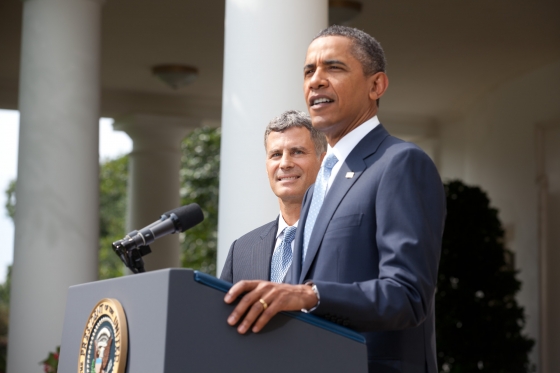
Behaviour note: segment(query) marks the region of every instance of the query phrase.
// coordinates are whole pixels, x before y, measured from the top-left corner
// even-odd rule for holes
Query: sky
[[[7,267],[13,262],[14,226],[12,221],[8,216],[5,208],[6,200],[5,190],[7,189],[9,182],[17,177],[18,138],[19,124],[19,111],[5,110],[0,109],[0,283],[4,283],[6,275]],[[124,132],[114,131],[112,127],[113,120],[109,118],[101,118],[99,123],[100,133],[99,154],[101,160],[114,159],[121,155],[129,153],[132,148],[132,141]]]

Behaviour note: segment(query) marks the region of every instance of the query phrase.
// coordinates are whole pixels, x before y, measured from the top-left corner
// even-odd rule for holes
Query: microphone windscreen
[[[204,220],[204,216],[202,211],[199,205],[194,203],[188,205],[182,206],[166,213],[166,215],[174,214],[177,216],[179,223],[179,229],[181,233],[191,228],[200,223]]]

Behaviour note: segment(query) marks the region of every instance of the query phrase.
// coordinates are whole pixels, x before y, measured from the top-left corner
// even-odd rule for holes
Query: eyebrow
[[[308,152],[308,149],[306,147],[300,146],[294,146],[293,148],[292,146],[289,150],[293,152],[294,151],[299,151]]]
[[[267,151],[267,155],[276,154],[274,153],[282,152],[280,151],[282,150],[278,149],[274,148],[276,149],[271,149]]]
[[[325,60],[322,64],[329,66],[334,65],[341,65],[347,67],[349,66],[342,61],[338,60]],[[317,65],[313,63],[312,63],[304,66],[304,71],[308,69],[313,68]]]
[[[302,146],[295,146],[288,149],[289,152],[298,151],[309,152],[309,151],[306,147]],[[267,153],[267,155],[271,155],[276,153],[280,153],[284,151],[283,147],[279,149],[270,149]]]
[[[308,69],[316,67],[315,66],[315,64],[307,64],[306,66],[305,64],[303,69],[304,71]]]
[[[346,66],[348,65],[339,60],[327,60],[323,62],[325,63],[323,64],[328,65],[341,65]]]

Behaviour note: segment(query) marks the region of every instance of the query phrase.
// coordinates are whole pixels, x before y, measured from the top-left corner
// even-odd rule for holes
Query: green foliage
[[[105,279],[124,275],[124,266],[118,256],[112,251],[112,242],[123,238],[125,234],[125,224],[127,197],[128,163],[128,156],[123,156],[119,158],[102,162],[100,166],[100,199],[99,203],[100,213],[99,264],[99,279]]]
[[[4,283],[0,285],[0,372],[6,372],[7,356],[8,330],[9,322],[9,310],[10,292],[12,267],[8,266],[7,276]],[[16,199],[15,194],[16,184],[16,180],[12,180],[5,191],[6,197],[6,202],[5,206],[7,215],[13,220],[15,216],[15,209]]]
[[[0,372],[5,372],[7,365],[7,349],[8,337],[9,315],[9,309],[10,293],[11,281],[12,265],[8,266],[7,275],[4,283],[0,285]],[[6,196],[6,202],[5,206],[7,214],[13,220],[15,216],[15,208],[16,200],[15,195],[16,181],[12,180],[9,184],[5,192]]]
[[[6,279],[4,283],[0,285],[0,311],[4,308],[8,309],[10,300],[10,288],[11,284],[12,266],[8,266],[8,267]],[[0,334],[4,331],[0,327]]]
[[[11,281],[12,265],[8,266],[7,276],[4,283],[0,285],[0,372],[6,372],[7,356],[8,330],[9,322],[9,311],[10,291]],[[15,208],[16,200],[15,195],[16,181],[12,180],[9,184],[5,192],[6,196],[6,202],[5,206],[7,215],[13,220],[15,216]]]
[[[5,372],[6,370],[7,347],[8,337],[9,309],[11,278],[12,268],[10,265],[8,268],[6,280],[3,284],[0,284],[0,372]]]
[[[6,196],[6,202],[5,206],[7,214],[13,220],[15,216],[15,207],[16,201],[15,196],[16,180],[11,180],[8,186],[8,187],[5,192]]]
[[[198,203],[204,212],[205,220],[197,226],[181,234],[182,260],[183,267],[193,268],[214,275],[216,274],[218,206],[220,150],[221,129],[205,128],[198,128],[191,132],[182,142],[181,146],[182,152],[180,177],[181,183],[181,204]]]
[[[535,342],[522,334],[525,321],[524,309],[517,304],[515,297],[521,286],[512,263],[513,253],[504,247],[504,232],[498,217],[498,210],[491,208],[489,198],[480,188],[468,186],[459,181],[452,181],[445,184],[447,199],[447,215],[443,241],[436,297],[436,329],[438,353],[438,364],[443,372],[462,373],[480,371],[496,373],[511,373],[532,371],[528,356]]]
[[[60,346],[58,346],[55,352],[50,352],[46,359],[39,363],[39,364],[43,366],[43,371],[46,373],[56,373],[58,370],[59,358],[60,350]]]

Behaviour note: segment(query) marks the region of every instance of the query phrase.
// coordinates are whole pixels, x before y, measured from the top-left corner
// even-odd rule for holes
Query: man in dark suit
[[[274,284],[263,281],[242,281],[233,286],[224,299],[228,304],[246,292],[228,319],[229,325],[236,325],[240,333],[260,331],[277,312],[302,309],[363,333],[367,342],[370,372],[438,372],[436,363],[434,299],[445,211],[443,186],[433,162],[416,146],[390,136],[377,119],[379,100],[388,87],[383,50],[377,41],[363,31],[341,26],[331,26],[320,33],[309,46],[304,67],[304,92],[314,128],[326,134],[329,147],[314,186],[309,189],[304,199],[292,266],[287,277],[289,284]]]
[[[308,187],[314,183],[327,147],[325,136],[313,128],[309,114],[293,110],[282,113],[270,122],[265,131],[266,168],[271,189],[278,198],[280,214],[276,219],[246,234],[232,243],[220,278],[233,283],[243,280],[270,280],[282,283],[289,266],[293,247],[293,241],[300,214],[303,197]],[[284,253],[280,252],[286,237],[289,241],[286,248],[289,252]],[[282,254],[287,255],[282,268]],[[285,233],[292,231],[289,238]]]

